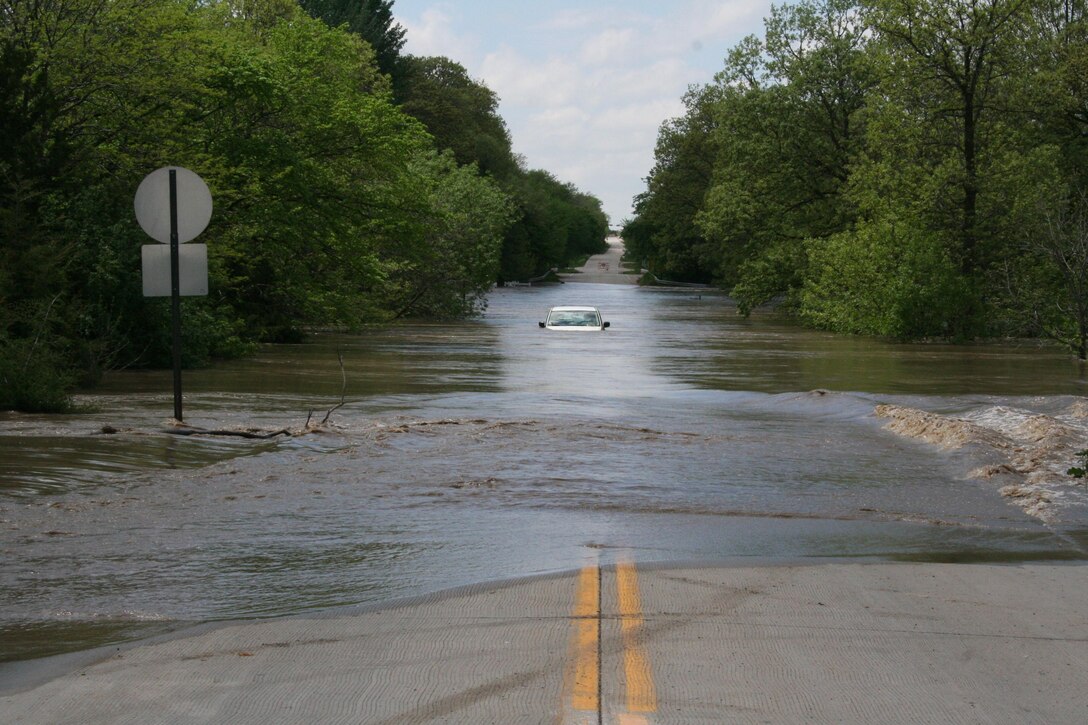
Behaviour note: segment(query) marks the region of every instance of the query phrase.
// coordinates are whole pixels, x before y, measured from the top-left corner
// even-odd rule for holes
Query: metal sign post
[[[179,240],[178,227],[177,186],[177,173],[175,169],[169,169],[170,239],[171,306],[173,379],[174,395],[174,418],[179,422],[183,421],[182,404],[181,345]]]
[[[187,169],[179,167],[164,167],[149,174],[140,184],[134,202],[137,219],[145,232],[157,241],[169,245],[168,256],[157,253],[163,248],[156,245],[144,246],[142,253],[144,296],[171,296],[172,354],[174,398],[174,419],[183,421],[181,370],[181,332],[180,299],[182,295],[207,295],[207,258],[205,245],[189,245],[186,253],[182,253],[180,245],[191,241],[205,229],[211,217],[212,201],[207,186],[198,175]]]

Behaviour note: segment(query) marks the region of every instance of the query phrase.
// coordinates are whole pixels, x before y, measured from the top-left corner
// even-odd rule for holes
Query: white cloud
[[[635,43],[638,35],[634,28],[611,28],[600,32],[590,38],[583,44],[580,56],[581,62],[590,65],[599,65],[623,60],[629,58],[637,47]]]
[[[720,56],[724,57],[724,50],[746,35],[753,33],[761,34],[762,28],[762,19],[769,11],[771,2],[754,2],[750,0],[733,0],[727,3],[716,0],[692,0],[682,12],[672,13],[660,19],[656,24],[654,37],[663,55],[681,55],[704,46],[721,47]]]
[[[769,12],[770,0],[687,0],[667,3],[582,1],[579,5],[539,3],[521,5],[488,0],[471,22],[461,24],[479,35],[476,40],[466,37],[454,21],[471,13],[451,4],[438,5],[417,0],[428,8],[416,25],[406,23],[411,53],[448,55],[462,64],[500,97],[500,110],[511,131],[515,151],[524,155],[530,168],[542,168],[600,198],[615,224],[630,215],[632,197],[644,190],[644,179],[652,166],[658,128],[666,120],[685,113],[682,98],[690,85],[711,82],[729,48],[745,35],[762,32],[762,18]]]
[[[615,21],[617,16],[614,8],[606,7],[581,7],[577,8],[560,10],[537,25],[540,30],[577,31],[587,31]]]
[[[507,46],[502,46],[496,52],[488,53],[482,62],[481,75],[487,86],[497,93],[505,106],[548,107],[567,104],[577,96],[583,75],[578,64],[560,57],[549,58],[542,63],[534,60]]]
[[[606,140],[609,144],[622,143],[624,138],[638,137],[631,140],[644,143],[648,141],[651,147],[656,140],[657,131],[662,121],[681,115],[684,111],[683,103],[678,99],[654,99],[644,102],[604,109],[593,117],[593,126],[600,130],[600,134],[612,137]]]
[[[421,56],[444,56],[464,65],[470,62],[476,51],[476,43],[470,38],[454,28],[453,17],[442,7],[434,7],[424,11],[419,23],[397,17],[397,22],[406,29],[407,49],[411,54]]]
[[[587,123],[591,119],[590,114],[580,107],[572,106],[563,107],[549,108],[534,116],[535,120],[543,125],[560,127]]]
[[[606,99],[612,102],[639,102],[650,99],[662,100],[667,99],[678,100],[689,83],[696,77],[691,68],[678,58],[663,58],[650,63],[635,67],[628,66],[612,67],[600,73],[600,85]]]

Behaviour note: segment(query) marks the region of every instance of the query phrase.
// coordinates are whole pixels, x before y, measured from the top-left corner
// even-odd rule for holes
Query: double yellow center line
[[[641,643],[641,630],[644,622],[642,614],[641,599],[638,584],[637,572],[633,563],[621,563],[617,565],[617,586],[624,652],[624,667],[626,687],[626,708],[628,713],[647,713],[656,712],[657,704],[656,693],[649,660]],[[632,725],[637,721],[631,720]]]
[[[599,566],[593,565],[580,569],[572,615],[573,675],[570,679],[570,709],[583,715],[596,713],[596,723],[603,723],[601,664],[602,652],[602,574]],[[633,563],[623,562],[616,565],[616,588],[620,629],[623,651],[623,665],[625,692],[624,711],[617,714],[619,725],[648,725],[646,714],[657,712],[657,698],[649,660],[641,641],[641,630],[644,624],[637,572]],[[584,717],[578,722],[588,722]]]
[[[600,569],[596,566],[588,566],[580,570],[573,612],[574,670],[572,700],[572,708],[576,711],[600,712],[600,630],[601,626],[600,611]]]

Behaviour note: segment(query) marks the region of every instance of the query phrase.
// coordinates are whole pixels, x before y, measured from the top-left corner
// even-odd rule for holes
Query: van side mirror
[[[603,324],[603,328],[609,328],[610,326],[610,322],[606,321]]]
[[[546,326],[545,322],[538,322],[538,326],[541,328],[545,328]]]

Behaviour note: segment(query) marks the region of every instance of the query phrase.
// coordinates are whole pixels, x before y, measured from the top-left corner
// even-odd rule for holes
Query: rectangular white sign
[[[170,248],[168,244],[142,245],[143,297],[170,297],[172,293],[171,287]],[[208,294],[207,249],[205,244],[186,243],[179,245],[179,279],[181,296],[203,296]]]

